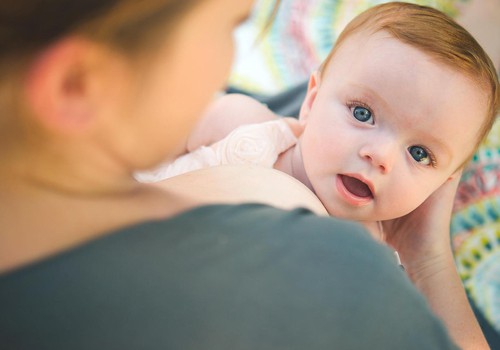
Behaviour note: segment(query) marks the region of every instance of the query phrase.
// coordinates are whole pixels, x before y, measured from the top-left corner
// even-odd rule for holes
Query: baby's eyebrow
[[[350,87],[353,88],[360,90],[365,96],[363,97],[367,97],[371,100],[375,101],[384,108],[388,108],[390,105],[378,92],[368,86],[358,83],[349,83]]]
[[[425,142],[424,145],[430,147],[431,151],[435,154],[435,156],[439,158],[439,163],[441,166],[445,166],[450,163],[453,157],[451,150],[440,138],[435,137],[431,134],[427,134],[423,137]]]

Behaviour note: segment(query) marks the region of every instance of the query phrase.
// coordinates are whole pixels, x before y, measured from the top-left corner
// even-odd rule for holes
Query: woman
[[[167,0],[48,1],[20,0],[0,5],[1,24],[0,215],[0,339],[1,348],[71,349],[98,348],[253,349],[257,348],[316,349],[325,348],[454,349],[445,329],[391,258],[391,253],[371,240],[362,229],[302,210],[284,211],[260,204],[218,205],[214,202],[262,202],[286,207],[305,206],[320,208],[310,193],[288,177],[264,170],[224,168],[174,179],[160,188],[135,182],[132,173],[149,168],[177,152],[213,94],[225,81],[232,54],[232,30],[250,11],[252,0]],[[450,208],[443,205],[442,209],[416,228],[434,227]],[[442,191],[450,200],[454,189],[451,185]],[[260,187],[263,178],[269,187]]]

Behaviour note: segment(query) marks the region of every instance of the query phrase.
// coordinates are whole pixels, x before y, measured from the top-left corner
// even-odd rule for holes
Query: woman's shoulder
[[[117,228],[125,228],[136,227],[135,231],[147,232],[146,227],[137,228],[136,225],[147,222],[164,222],[162,229],[178,227],[182,229],[185,222],[174,219],[181,214],[202,225],[200,218],[206,213],[206,221],[215,231],[221,218],[225,215],[238,215],[242,221],[244,217],[255,217],[251,210],[232,209],[228,211],[202,208],[214,204],[235,204],[258,203],[285,209],[302,207],[318,213],[325,213],[321,204],[309,190],[296,180],[283,173],[270,169],[241,166],[230,166],[201,170],[175,177],[158,184],[164,190],[144,185],[140,193],[124,198],[95,201],[91,202],[74,198],[63,200],[41,201],[29,212],[23,210],[23,218],[30,217],[21,228],[14,217],[10,219],[11,226],[16,228],[17,235],[4,235],[0,252],[0,273],[8,271],[78,247],[87,242],[107,236]],[[54,212],[62,212],[61,216],[66,219],[57,221],[49,220]],[[35,246],[31,243],[44,236],[44,243]],[[2,226],[7,233],[8,223],[2,222]],[[33,237],[29,241],[20,237]]]
[[[326,216],[319,216],[304,206],[291,209],[285,209],[258,202],[250,202],[239,204],[216,204],[202,205],[183,212],[176,216],[139,225],[138,230],[141,234],[163,236],[167,231],[171,238],[178,235],[178,239],[184,239],[187,232],[194,238],[210,239],[207,237],[216,237],[216,240],[229,241],[240,240],[244,242],[251,240],[258,242],[293,242],[308,246],[313,241],[320,242],[322,246],[338,247],[346,244],[358,247],[366,245],[373,246],[374,241],[365,229],[357,223]],[[247,238],[250,233],[251,238]]]
[[[157,185],[170,191],[179,193],[190,198],[193,206],[208,204],[223,204],[260,203],[284,209],[305,208],[319,215],[328,215],[320,200],[304,185],[296,179],[282,172],[272,169],[255,166],[236,166],[232,165],[214,167],[191,172],[162,181]]]

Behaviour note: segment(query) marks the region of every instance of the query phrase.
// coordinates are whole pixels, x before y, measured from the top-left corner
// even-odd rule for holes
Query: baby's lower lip
[[[361,206],[366,205],[372,201],[373,200],[372,196],[365,197],[361,197],[356,195],[348,190],[344,184],[341,177],[345,175],[337,175],[336,178],[336,186],[337,190],[343,199],[348,203],[355,206]]]

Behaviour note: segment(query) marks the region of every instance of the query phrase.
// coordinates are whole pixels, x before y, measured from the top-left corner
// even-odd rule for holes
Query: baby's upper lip
[[[362,175],[361,174],[353,173],[343,173],[345,174],[340,174],[342,175],[351,177],[356,179],[366,184],[370,190],[371,192],[373,197],[375,197],[375,189],[373,183]]]

